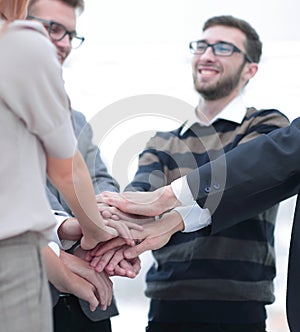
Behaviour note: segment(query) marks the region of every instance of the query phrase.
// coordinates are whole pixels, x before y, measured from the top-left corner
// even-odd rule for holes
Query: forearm
[[[58,290],[62,292],[66,292],[68,290],[65,286],[65,284],[68,279],[68,271],[60,259],[53,251],[50,247],[46,246],[43,250],[43,258],[45,265],[48,279]]]
[[[79,221],[84,233],[86,229],[94,228],[94,222],[99,227],[103,226],[103,222],[96,206],[96,202],[91,180],[87,169],[80,153],[78,151],[73,158],[72,171],[67,170],[61,174],[50,172],[49,176],[52,182],[63,195],[67,203],[70,207],[72,211]],[[51,164],[51,158],[49,158]]]

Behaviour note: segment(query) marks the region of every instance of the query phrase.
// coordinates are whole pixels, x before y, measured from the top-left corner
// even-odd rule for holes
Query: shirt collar
[[[190,129],[193,124],[197,123],[201,125],[201,126],[205,126],[207,127],[209,126],[218,120],[221,119],[239,124],[241,123],[245,115],[247,108],[244,103],[241,96],[240,95],[235,98],[228,104],[223,109],[216,117],[211,120],[208,124],[206,123],[201,122],[196,113],[197,109],[196,108],[194,112],[190,119],[187,120],[184,124],[180,132],[180,135],[182,135],[189,129]]]

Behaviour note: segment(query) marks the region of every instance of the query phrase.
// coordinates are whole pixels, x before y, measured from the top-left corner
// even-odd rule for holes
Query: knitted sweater
[[[153,252],[155,262],[148,272],[146,295],[151,298],[150,320],[169,322],[244,323],[260,322],[266,319],[265,305],[274,302],[273,281],[275,276],[274,229],[278,205],[214,236],[210,236],[210,227],[191,233],[176,233],[164,247]],[[195,123],[185,131],[183,126],[171,132],[158,132],[149,141],[144,151],[140,154],[138,170],[132,182],[125,190],[151,191],[171,183],[175,179],[186,174],[191,170],[248,141],[260,135],[289,124],[287,118],[277,110],[258,110],[249,107],[241,124],[225,120],[219,119],[208,127]]]

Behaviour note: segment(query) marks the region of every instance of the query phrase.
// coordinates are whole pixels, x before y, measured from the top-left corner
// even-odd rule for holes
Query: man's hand
[[[175,207],[180,205],[172,190],[171,185],[164,187],[152,192],[126,192],[122,193],[108,192],[104,192],[100,195],[97,196],[97,203],[105,203],[111,206],[116,207],[122,211],[128,213],[145,216],[157,216]]]
[[[94,268],[89,265],[89,263],[74,255],[71,255],[62,251],[61,254],[61,259],[64,264],[74,273],[79,277],[83,278],[95,287],[96,293],[102,310],[106,310],[107,306],[109,306],[111,302],[112,298],[112,282],[109,278],[106,272],[97,273]],[[81,256],[83,255],[80,251],[76,253]]]
[[[139,255],[148,250],[155,250],[159,249],[169,242],[170,239],[173,234],[184,229],[184,224],[180,215],[180,214],[175,211],[170,212],[165,214],[158,220],[147,224],[143,226],[144,230],[141,234],[133,232],[133,236],[136,240],[136,245],[127,249],[124,253],[124,257],[129,260],[139,256]]]
[[[125,245],[123,240],[119,238],[114,239],[98,246],[88,254],[87,259],[91,262],[90,264],[97,270],[114,271],[119,266],[121,261],[125,259],[129,262],[138,257],[142,253],[148,250],[155,250],[162,247],[169,242],[171,236],[175,233],[184,229],[184,225],[180,214],[175,211],[171,211],[171,212],[164,214],[160,220],[148,223],[143,225],[144,229],[142,232],[138,232],[132,231],[133,236],[136,240],[136,245],[132,247],[126,246]]]
[[[53,251],[47,246],[47,247],[43,249],[43,258],[45,263],[47,274],[48,279],[59,291],[73,294],[78,297],[86,301],[90,304],[90,310],[94,312],[99,304],[99,296],[96,289],[94,285],[78,275],[71,271]],[[105,304],[103,300],[103,307],[105,307]]]
[[[115,238],[105,243],[101,243],[95,248],[87,253],[86,260],[90,262],[90,264],[96,271],[100,272],[104,270],[111,276],[122,276],[130,278],[135,278],[140,271],[141,267],[141,263],[139,257],[129,260],[125,259],[124,255],[124,251],[130,247],[125,244],[123,239],[119,238]]]
[[[141,225],[147,222],[152,221],[155,219],[152,217],[143,216],[134,214],[127,213],[113,206],[109,206],[109,205],[102,202],[102,198],[101,194],[100,194],[96,196],[97,203],[99,211],[103,219],[110,219],[115,220],[126,221],[134,223]]]

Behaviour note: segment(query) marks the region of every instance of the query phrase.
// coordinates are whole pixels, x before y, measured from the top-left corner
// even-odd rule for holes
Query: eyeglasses
[[[194,54],[199,55],[204,54],[207,49],[207,48],[211,47],[215,56],[222,56],[226,57],[230,56],[235,52],[243,54],[245,58],[249,63],[253,63],[253,61],[249,56],[234,45],[230,43],[224,42],[218,42],[214,44],[210,44],[203,40],[198,40],[200,41],[194,41],[190,42],[189,47],[192,54]]]
[[[61,40],[67,35],[68,35],[70,42],[71,45],[73,49],[79,48],[84,41],[85,39],[84,37],[77,35],[76,31],[68,31],[65,26],[57,22],[49,20],[47,20],[33,16],[27,16],[27,19],[30,19],[40,21],[48,31],[50,38],[56,41],[60,41]]]

